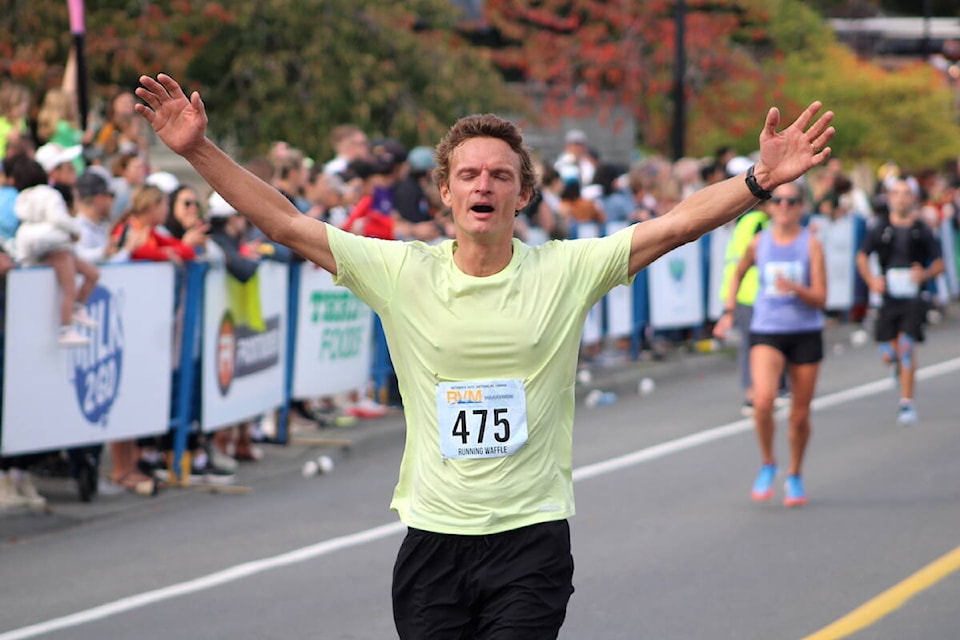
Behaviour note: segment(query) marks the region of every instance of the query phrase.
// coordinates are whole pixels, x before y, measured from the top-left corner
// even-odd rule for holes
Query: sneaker
[[[29,506],[27,500],[19,493],[13,480],[8,474],[3,474],[0,478],[0,509],[12,509]]]
[[[137,461],[137,468],[142,474],[160,481],[165,482],[169,480],[169,471],[166,462],[161,456],[155,460],[151,460],[147,458],[142,458]]]
[[[231,472],[235,472],[238,467],[238,463],[236,459],[226,454],[215,448],[214,447],[211,454],[212,460],[212,466]]]
[[[68,347],[85,346],[91,344],[91,339],[77,331],[73,326],[62,326],[59,331],[58,336],[58,344],[61,346]]]
[[[901,404],[898,409],[897,420],[897,424],[907,426],[916,424],[918,421],[918,415],[912,403],[907,403],[905,404]]]
[[[126,493],[126,489],[120,485],[112,482],[105,478],[99,478],[97,485],[97,494],[102,496],[109,497],[117,496]]]
[[[99,323],[89,315],[83,305],[76,305],[73,312],[72,317],[73,322],[81,326],[93,329],[98,327]]]
[[[39,494],[29,475],[25,473],[18,480],[14,480],[14,485],[18,494],[25,500],[26,506],[33,508],[42,508],[46,506],[46,498]]]
[[[792,400],[792,396],[790,391],[782,391],[777,396],[774,401],[774,407],[778,409],[790,406]]]
[[[359,418],[378,418],[387,414],[387,408],[371,399],[366,397],[361,399],[353,406],[347,409],[346,414]]]
[[[751,497],[756,501],[763,501],[770,500],[774,494],[773,484],[775,479],[777,468],[775,464],[767,464],[762,466],[755,481],[751,491]]]
[[[220,485],[225,485],[232,484],[235,479],[235,473],[229,470],[216,466],[209,462],[206,466],[200,468],[196,467],[192,467],[190,479],[192,483]]]
[[[786,480],[784,485],[785,495],[783,504],[788,507],[803,506],[806,502],[806,497],[801,476],[799,475],[789,475]]]
[[[744,417],[752,417],[754,412],[754,407],[752,401],[746,399],[741,406],[740,414]]]

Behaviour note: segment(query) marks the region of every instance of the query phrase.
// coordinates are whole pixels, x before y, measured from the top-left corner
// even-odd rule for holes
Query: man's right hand
[[[148,121],[162,141],[173,151],[181,155],[186,155],[204,141],[207,119],[204,106],[198,92],[194,91],[188,100],[179,84],[172,77],[161,73],[154,79],[148,76],[140,76],[141,86],[134,91],[146,104],[135,104],[136,111]]]

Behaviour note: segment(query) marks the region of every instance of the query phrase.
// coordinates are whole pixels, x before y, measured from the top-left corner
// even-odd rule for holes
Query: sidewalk
[[[359,456],[374,447],[395,446],[399,465],[404,425],[402,411],[396,408],[380,419],[359,419],[353,427],[304,428],[303,423],[294,423],[292,442],[286,445],[261,444],[265,454],[263,459],[254,463],[243,463],[238,470],[235,485],[253,490],[281,476],[300,476],[304,462],[326,453],[340,464],[350,464],[350,458],[340,454],[341,444],[323,443],[323,439],[349,441],[348,456]],[[167,487],[154,497],[139,496],[129,492],[113,496],[97,496],[89,503],[81,503],[71,478],[37,477],[36,483],[40,491],[49,501],[44,511],[0,511],[0,545],[21,539],[164,504],[169,507],[179,500],[189,500],[208,489],[197,488]],[[576,391],[578,411],[585,411],[584,401],[591,390],[611,391],[623,397],[637,394],[640,381],[647,377],[654,379],[657,384],[692,375],[728,370],[733,374],[736,368],[735,347],[701,352],[677,346],[662,360],[644,359],[633,361],[620,354],[605,353],[590,369],[590,382],[584,382],[585,375],[578,381]],[[826,347],[842,342],[849,343],[849,335],[860,328],[857,324],[843,324],[829,327],[825,334]],[[225,500],[236,496],[224,495]]]

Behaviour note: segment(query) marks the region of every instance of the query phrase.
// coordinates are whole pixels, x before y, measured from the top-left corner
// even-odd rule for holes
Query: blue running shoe
[[[806,503],[806,497],[802,481],[801,476],[797,475],[789,475],[786,480],[784,486],[785,494],[784,501],[784,505],[788,507],[801,506]]]
[[[765,501],[769,500],[773,497],[774,493],[773,485],[776,474],[777,468],[775,464],[767,464],[762,466],[755,481],[751,492],[751,496],[754,501]]]
[[[918,421],[918,415],[912,403],[905,404],[901,404],[898,409],[897,422],[900,425],[908,426],[916,424]]]

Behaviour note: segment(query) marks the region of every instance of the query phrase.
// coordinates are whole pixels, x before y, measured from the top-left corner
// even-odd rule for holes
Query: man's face
[[[98,220],[105,221],[110,218],[112,210],[113,201],[114,197],[112,193],[101,193],[103,194],[98,194],[93,197],[94,206]]]
[[[449,184],[440,185],[440,194],[444,204],[452,210],[454,222],[458,231],[468,236],[512,236],[515,212],[527,204],[529,193],[521,193],[520,170],[520,159],[505,141],[493,138],[470,138],[453,150],[450,156]]]
[[[54,168],[49,174],[50,181],[57,184],[70,185],[74,185],[77,180],[77,175],[76,170],[71,161],[66,163],[63,163]]]
[[[888,204],[891,216],[905,219],[909,217],[913,211],[915,199],[912,189],[906,182],[898,181],[893,184],[888,191]]]

